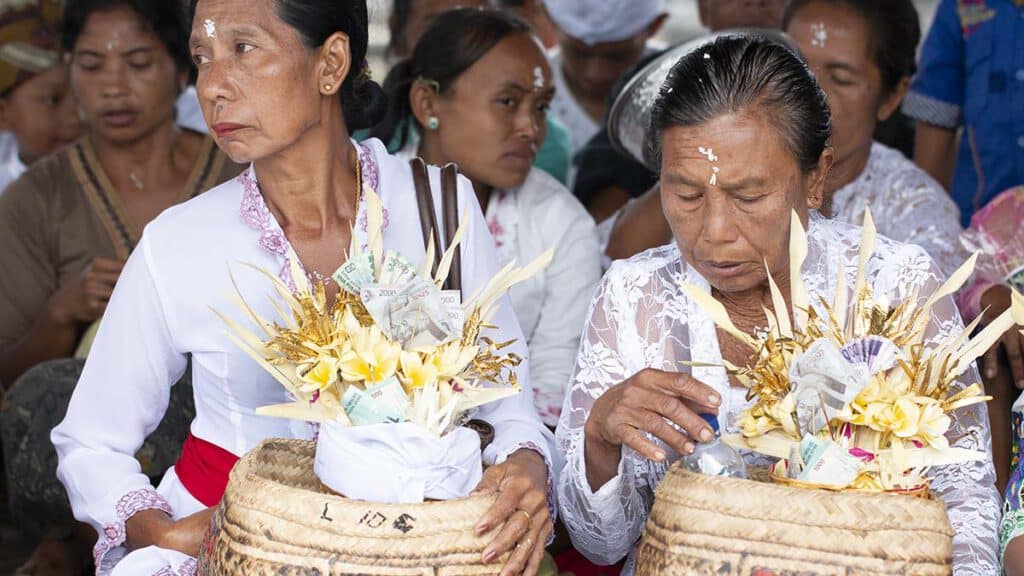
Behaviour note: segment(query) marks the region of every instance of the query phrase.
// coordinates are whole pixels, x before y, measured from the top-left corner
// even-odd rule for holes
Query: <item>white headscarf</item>
[[[553,21],[564,33],[589,45],[622,41],[637,35],[647,28],[655,19],[665,12],[665,0],[543,0],[548,12]]]

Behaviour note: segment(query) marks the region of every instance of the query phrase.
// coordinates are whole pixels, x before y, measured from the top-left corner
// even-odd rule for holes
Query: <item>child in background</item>
[[[67,66],[59,60],[56,34],[53,29],[60,14],[55,2],[45,1],[20,7],[0,8],[0,131],[9,131],[9,143],[0,159],[0,195],[7,185],[23,173],[28,165],[76,139],[80,130],[73,97],[69,87]]]

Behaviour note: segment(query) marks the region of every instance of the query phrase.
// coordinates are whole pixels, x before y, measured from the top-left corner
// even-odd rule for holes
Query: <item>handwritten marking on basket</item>
[[[324,509],[320,518],[324,520],[326,520],[332,522],[335,520],[327,515],[329,506],[329,502],[324,504]]]
[[[415,526],[410,522],[415,522],[416,519],[409,514],[403,513],[395,520],[392,526],[395,529],[405,534],[413,530]]]
[[[707,161],[713,164],[718,161],[718,156],[714,154],[712,147],[705,147],[701,146],[697,148],[701,155],[706,157]],[[717,176],[720,170],[721,169],[717,166],[712,165],[712,173],[709,182],[710,186],[717,186]]]
[[[368,526],[368,527],[376,529],[383,525],[389,519],[379,512],[373,511],[369,511],[360,519],[359,524]]]

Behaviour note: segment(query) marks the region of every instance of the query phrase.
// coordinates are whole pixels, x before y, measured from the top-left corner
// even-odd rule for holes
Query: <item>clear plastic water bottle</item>
[[[702,414],[701,416],[713,430],[715,437],[710,443],[698,443],[694,452],[682,459],[683,467],[693,472],[715,476],[726,476],[747,479],[747,471],[742,456],[735,450],[723,442],[720,437],[720,429],[717,416],[713,414]]]

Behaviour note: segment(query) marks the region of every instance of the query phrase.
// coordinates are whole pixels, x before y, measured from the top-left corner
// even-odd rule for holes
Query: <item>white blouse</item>
[[[555,248],[554,260],[543,272],[511,289],[510,294],[517,319],[525,334],[528,346],[535,406],[545,424],[554,427],[557,423],[576,357],[588,306],[602,274],[602,259],[596,229],[592,218],[575,197],[559,182],[541,170],[533,168],[520,189],[495,191],[488,203],[486,219],[502,265],[514,259],[521,264],[531,261],[550,248]]]
[[[625,446],[617,476],[593,493],[587,480],[584,455],[584,427],[595,399],[608,389],[647,367],[668,371],[691,370],[694,377],[717,390],[724,397],[719,416],[724,428],[736,432],[738,415],[746,406],[745,389],[732,387],[722,368],[683,368],[683,360],[716,365],[722,362],[715,326],[709,317],[679,289],[684,282],[710,289],[707,281],[685,263],[676,245],[667,245],[613,264],[604,279],[593,302],[579,357],[557,432],[558,445],[566,460],[558,489],[562,518],[577,548],[597,564],[612,564],[630,555],[624,574],[633,574],[633,552],[651,506],[655,488],[678,455],[659,442],[671,456],[668,463],[652,463]],[[931,489],[946,502],[954,531],[954,568],[956,576],[998,574],[997,525],[1000,515],[1000,498],[994,487],[994,470],[990,460],[934,469]],[[833,300],[836,263],[844,263],[848,287],[855,283],[860,229],[813,213],[808,227],[809,251],[802,273],[812,302]],[[920,248],[879,237],[875,255],[869,260],[867,274],[877,295],[886,294],[892,303],[911,296],[917,288],[923,300],[939,286],[945,277]],[[947,435],[951,445],[990,452],[990,430],[984,404],[959,410]],[[962,331],[963,326],[952,298],[945,298],[934,308],[929,330],[929,341]],[[981,381],[973,367],[962,376],[961,385]],[[764,460],[750,453],[747,461]]]
[[[857,225],[862,222],[867,207],[870,207],[879,233],[897,241],[920,246],[931,256],[944,274],[952,274],[970,255],[962,246],[959,240],[961,232],[959,209],[942,186],[900,152],[875,141],[871,148],[868,162],[861,174],[852,182],[835,192],[832,199],[832,214],[835,219]]]
[[[241,263],[249,263],[273,271],[284,271],[295,254],[261,196],[252,167],[238,177],[160,215],[149,226],[126,264],[63,422],[51,434],[59,456],[58,476],[66,487],[76,518],[93,526],[100,535],[94,553],[99,573],[146,574],[170,570],[175,574],[195,571],[195,560],[178,553],[152,547],[125,554],[125,522],[140,510],[161,509],[177,520],[205,508],[190,495],[170,468],[158,488],[152,487],[133,456],[145,437],[155,429],[166,411],[170,387],[182,375],[190,355],[197,413],[190,432],[241,457],[267,437],[311,438],[315,429],[307,423],[255,415],[257,407],[289,401],[284,390],[274,379],[227,338],[227,329],[211,308],[244,323],[249,323],[232,300],[231,270],[245,300],[263,317],[274,317],[271,282]],[[411,171],[406,163],[388,155],[380,141],[371,140],[358,147],[364,184],[378,192],[384,205],[384,245],[420,263],[425,255]],[[533,410],[527,363],[517,369],[524,393],[482,408],[477,415],[495,427],[495,440],[484,453],[486,463],[499,463],[519,448],[531,448],[543,454],[553,475],[558,469],[552,438]],[[498,270],[493,243],[469,182],[459,179],[460,218],[467,221],[466,243],[462,252],[463,288],[470,295]],[[496,341],[517,340],[511,351],[525,356],[526,346],[507,297],[494,319]],[[360,203],[356,237],[366,244],[366,206]],[[441,207],[439,171],[430,171],[436,206]]]

